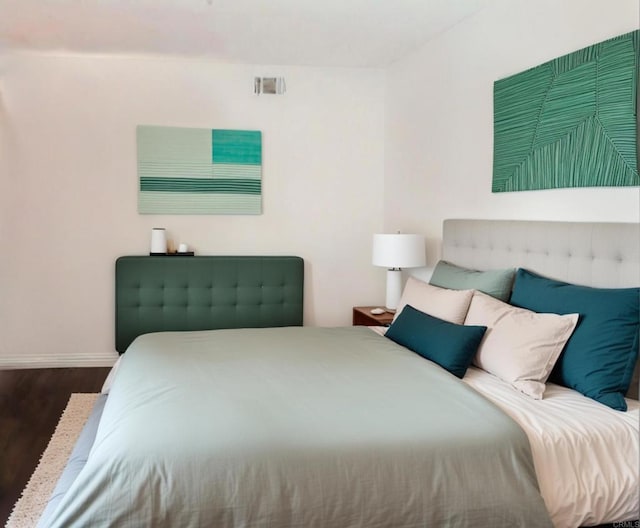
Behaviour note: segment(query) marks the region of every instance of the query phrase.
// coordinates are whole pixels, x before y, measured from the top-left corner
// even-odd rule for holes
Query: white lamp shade
[[[385,267],[389,269],[419,267],[426,265],[424,236],[416,234],[374,234],[373,239],[373,254],[372,261],[373,265],[378,266]]]

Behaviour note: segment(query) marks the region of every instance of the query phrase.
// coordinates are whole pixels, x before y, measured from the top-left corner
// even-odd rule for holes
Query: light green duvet
[[[53,527],[296,527],[300,528],[458,526],[551,527],[537,484],[528,441],[522,430],[500,410],[441,368],[364,327],[334,328],[295,327],[149,334],[138,338],[126,352],[111,390],[88,462],[51,518]]]

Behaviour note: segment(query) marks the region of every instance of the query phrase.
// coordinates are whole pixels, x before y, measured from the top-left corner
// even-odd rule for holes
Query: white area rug
[[[78,437],[96,401],[98,394],[75,393],[71,396],[52,437],[27,485],[26,485],[4,528],[33,528],[37,523],[52,493]]]

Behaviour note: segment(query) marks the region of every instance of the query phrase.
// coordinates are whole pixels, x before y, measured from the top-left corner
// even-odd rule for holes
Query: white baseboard
[[[119,355],[115,352],[112,354],[105,353],[101,354],[83,355],[81,356],[76,354],[49,356],[34,354],[30,355],[26,354],[22,354],[18,356],[0,356],[0,369],[24,369],[47,368],[95,367],[112,367]]]

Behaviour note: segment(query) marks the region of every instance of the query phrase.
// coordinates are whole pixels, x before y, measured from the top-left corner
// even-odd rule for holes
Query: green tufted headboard
[[[137,336],[150,332],[284,326],[301,326],[303,322],[304,263],[302,258],[290,256],[124,256],[116,260],[116,318],[115,327],[117,351],[122,354]]]

